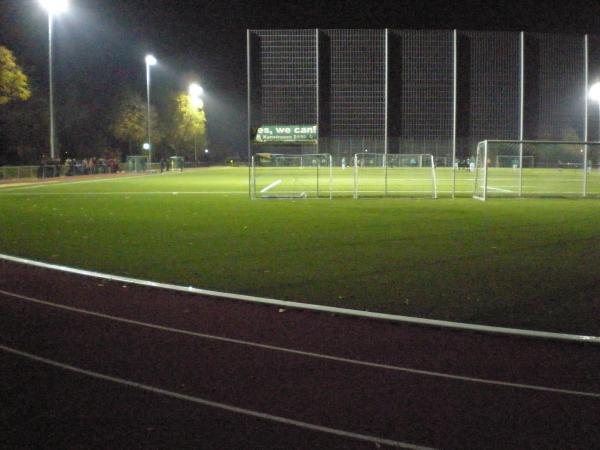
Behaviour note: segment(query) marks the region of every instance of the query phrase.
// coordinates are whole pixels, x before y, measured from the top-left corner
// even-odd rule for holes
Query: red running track
[[[527,448],[600,449],[600,346],[501,336],[342,317],[203,297],[100,280],[7,262],[0,262],[0,353],[2,448],[74,448],[331,449],[392,447],[461,449],[470,448],[522,449]]]

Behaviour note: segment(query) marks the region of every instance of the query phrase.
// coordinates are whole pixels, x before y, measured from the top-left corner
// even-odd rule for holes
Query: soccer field
[[[457,191],[466,197],[450,199],[453,171],[441,169],[437,173],[440,198],[383,198],[352,200],[353,180],[351,169],[335,168],[333,180],[334,200],[315,199],[280,201],[249,200],[247,168],[211,168],[174,173],[0,188],[0,252],[8,254],[103,272],[208,289],[365,310],[481,324],[599,335],[600,297],[600,241],[599,200],[557,199],[498,199],[485,203],[467,198],[473,191],[473,173],[457,172]],[[398,189],[427,191],[427,179],[405,170],[392,176],[415,182],[416,189],[397,182]],[[282,185],[302,176],[281,172]],[[498,180],[498,188],[509,190],[512,185]],[[550,172],[536,172],[546,179]],[[538,185],[547,186],[548,181],[538,181]]]

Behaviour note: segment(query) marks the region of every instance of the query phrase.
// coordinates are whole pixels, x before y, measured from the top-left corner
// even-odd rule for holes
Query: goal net
[[[354,156],[354,198],[385,196],[401,196],[428,197],[437,198],[437,183],[435,159],[432,154],[391,154],[359,153]]]
[[[477,147],[475,174],[474,198],[482,200],[492,197],[573,197],[600,196],[600,142],[522,141],[508,141],[490,140],[480,142]]]
[[[252,198],[274,199],[319,197],[332,198],[332,159],[330,154],[307,154],[295,155],[264,153],[257,153],[252,158],[250,186]]]
[[[535,164],[535,157],[531,155],[523,155],[522,159],[520,159],[518,154],[516,155],[496,155],[496,167],[510,168],[515,169],[519,169],[522,163],[524,168],[533,168]]]

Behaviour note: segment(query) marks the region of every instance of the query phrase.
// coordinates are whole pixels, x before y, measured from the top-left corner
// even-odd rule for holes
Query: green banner
[[[255,142],[260,143],[315,143],[318,139],[318,131],[316,125],[265,125],[257,129],[257,132]]]

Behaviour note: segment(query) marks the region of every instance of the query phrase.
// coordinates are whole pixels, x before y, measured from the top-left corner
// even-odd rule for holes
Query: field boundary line
[[[48,187],[67,185],[71,185],[87,183],[102,182],[118,180],[123,180],[142,177],[143,176],[147,176],[158,175],[155,173],[148,174],[131,175],[108,177],[92,178],[81,180],[71,181],[67,178],[60,176],[58,180],[44,181],[35,181],[28,184],[4,188],[8,191],[18,191]]]
[[[89,316],[142,327],[203,339],[210,340],[265,350],[290,354],[305,357],[330,361],[375,369],[386,370],[408,374],[424,376],[454,381],[458,381],[518,389],[546,392],[550,393],[600,399],[600,393],[559,388],[490,379],[480,378],[441,372],[412,368],[360,360],[319,353],[300,350],[221,336],[213,335],[135,320],[59,304],[7,291],[0,290],[0,295],[49,307]]]
[[[204,289],[157,282],[103,273],[42,262],[0,253],[0,260],[8,261],[41,268],[90,277],[131,284],[168,290],[196,294],[216,298],[264,304],[293,309],[307,310],[356,317],[419,325],[489,333],[543,339],[560,340],[574,342],[600,344],[600,337],[521,329],[446,321],[381,313],[282,300],[208,290]]]
[[[0,192],[0,197],[19,196],[25,197],[42,196],[106,196],[129,195],[133,196],[138,195],[237,195],[248,194],[244,191],[176,191],[178,192],[170,191],[122,191],[100,192],[19,192]]]
[[[281,416],[273,415],[254,410],[239,407],[184,394],[137,382],[118,377],[112,376],[63,363],[9,347],[0,344],[0,350],[14,355],[61,369],[94,378],[150,392],[154,394],[160,395],[234,413],[306,429],[372,443],[400,448],[418,450],[434,450],[431,448],[397,441],[368,435],[341,430],[288,418]]]

